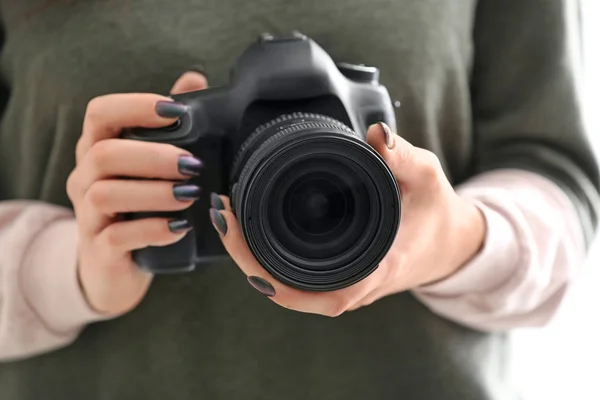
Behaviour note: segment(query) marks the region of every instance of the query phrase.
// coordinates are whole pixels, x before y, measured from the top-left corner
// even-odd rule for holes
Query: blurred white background
[[[559,314],[549,327],[543,329],[519,331],[515,335],[514,359],[517,373],[523,390],[524,400],[600,400],[600,238],[590,254],[581,278],[573,288]],[[584,38],[583,94],[593,144],[600,152],[600,0],[583,0]]]

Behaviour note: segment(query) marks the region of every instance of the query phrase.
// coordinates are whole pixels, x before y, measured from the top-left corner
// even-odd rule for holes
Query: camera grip
[[[195,269],[197,256],[195,232],[191,230],[179,241],[169,245],[157,247],[151,246],[133,251],[132,256],[134,261],[141,269],[154,274],[168,274],[184,272],[189,272]],[[153,217],[170,218],[177,218],[181,216],[181,213],[165,212],[155,212],[153,213],[133,213],[128,216],[129,219],[137,219]]]

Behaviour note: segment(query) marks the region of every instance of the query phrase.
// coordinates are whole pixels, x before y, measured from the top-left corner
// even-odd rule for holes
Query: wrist
[[[470,262],[477,254],[479,254],[485,243],[486,232],[487,228],[484,214],[480,208],[472,202],[468,200],[458,197],[459,201],[461,205],[460,210],[457,214],[454,229],[450,232],[449,244],[455,253],[455,257],[450,257],[453,261],[451,264],[452,274]]]
[[[430,279],[421,285],[430,285],[446,279],[459,271],[481,252],[485,242],[487,227],[485,216],[481,210],[473,203],[467,200],[457,197],[457,206],[452,208],[453,212],[447,231],[446,240],[444,247],[448,251],[442,252],[443,258],[437,263],[440,267],[436,274],[432,275]]]

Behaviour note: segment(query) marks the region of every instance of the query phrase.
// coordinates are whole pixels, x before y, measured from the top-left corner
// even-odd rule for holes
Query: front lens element
[[[324,154],[320,156],[314,154],[303,157],[279,172],[279,176],[268,197],[269,227],[281,248],[298,258],[315,261],[335,258],[349,251],[357,242],[367,227],[372,208],[377,206],[372,204],[369,195],[369,189],[373,189],[364,181],[358,165],[348,159]]]

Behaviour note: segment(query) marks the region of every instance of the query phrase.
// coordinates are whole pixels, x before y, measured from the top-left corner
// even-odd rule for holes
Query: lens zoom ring
[[[297,120],[300,123],[304,121],[318,121],[328,123],[336,126],[350,134],[354,134],[352,130],[342,123],[330,117],[319,114],[296,112],[297,113],[285,114],[280,116],[256,128],[250,136],[244,141],[236,155],[232,164],[230,181],[232,185],[237,182],[243,166],[243,161],[250,155],[246,153],[254,147],[259,146],[263,142],[273,133],[268,131],[273,127],[282,125],[285,123],[292,123]]]

